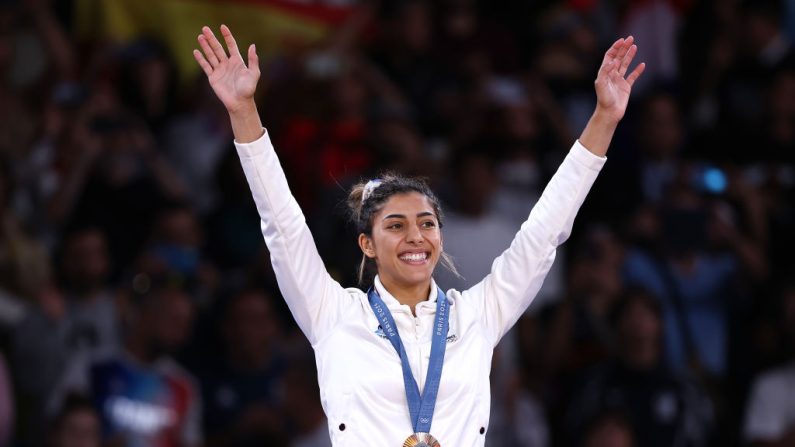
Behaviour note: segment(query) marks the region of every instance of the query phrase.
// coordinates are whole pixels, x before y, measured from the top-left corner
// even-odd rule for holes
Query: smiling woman
[[[348,203],[353,221],[359,234],[359,244],[363,254],[359,270],[359,285],[367,287],[373,283],[374,276],[378,274],[381,282],[401,302],[409,305],[412,310],[418,302],[423,301],[428,297],[431,276],[436,265],[440,260],[444,266],[455,273],[455,268],[448,255],[443,252],[441,229],[444,222],[439,200],[424,181],[390,174],[354,186],[349,196]]]
[[[491,273],[470,289],[441,291],[432,277],[439,260],[444,261],[442,225],[443,219],[438,200],[425,183],[392,175],[359,184],[348,197],[363,256],[361,284],[368,289],[344,288],[326,272],[302,213],[289,188],[268,134],[264,131],[253,98],[260,72],[255,47],[249,46],[247,66],[228,27],[220,27],[228,53],[207,26],[203,28],[195,58],[208,77],[211,86],[228,111],[235,136],[235,144],[257,208],[279,286],[296,321],[315,350],[321,399],[334,445],[423,446],[483,446],[488,428],[490,400],[489,374],[494,346],[532,302],[553,262],[557,246],[568,238],[577,212],[602,167],[610,140],[626,109],[632,85],[645,68],[642,63],[627,75],[628,68],[637,50],[631,37],[618,39],[606,53],[595,82],[597,106],[589,122],[507,250],[493,262]]]

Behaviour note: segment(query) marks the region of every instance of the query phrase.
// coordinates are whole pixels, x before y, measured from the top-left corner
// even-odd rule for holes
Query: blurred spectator
[[[219,197],[217,172],[226,155],[233,151],[229,144],[232,139],[231,129],[228,122],[223,115],[224,110],[220,102],[213,97],[209,86],[204,79],[198,78],[195,95],[192,99],[193,104],[187,113],[183,113],[174,117],[165,131],[164,144],[166,155],[176,171],[180,175],[189,191],[187,197],[201,214],[207,214],[219,205],[223,205],[223,197]]]
[[[744,186],[739,178],[730,183],[725,176],[718,186],[727,191],[725,195],[734,195],[748,213],[751,230],[743,231],[739,228],[741,217],[724,200],[718,199],[707,189],[713,186],[709,181],[707,169],[692,164],[681,166],[662,208],[645,207],[637,211],[632,221],[634,244],[628,252],[624,266],[625,281],[631,285],[640,285],[654,292],[661,300],[664,312],[667,359],[674,371],[682,372],[689,367],[694,368],[698,373],[721,377],[727,373],[730,310],[735,303],[742,300],[744,281],[761,280],[767,275],[767,267],[761,242],[753,230],[753,222],[765,216],[756,216],[758,192]]]
[[[665,197],[676,177],[678,168],[677,163],[677,157],[681,151],[686,137],[678,104],[673,96],[665,93],[657,93],[646,98],[638,127],[639,161],[638,165],[634,167],[640,179],[638,188],[629,188],[642,193],[642,202],[655,204],[660,203]]]
[[[508,365],[500,358],[506,355],[505,343],[495,351],[492,370],[492,405],[488,431],[486,435],[487,445],[497,447],[543,447],[552,445],[551,434],[543,401],[544,385],[547,371],[543,364],[543,355],[544,351],[542,326],[536,316],[523,315],[512,331],[518,345],[517,349],[518,365]]]
[[[229,273],[248,265],[260,264],[257,254],[261,252],[265,245],[261,232],[257,212],[253,202],[245,196],[248,186],[236,154],[230,147],[214,173],[219,187],[219,204],[214,213],[208,217],[205,227],[207,231],[207,251],[213,262],[223,271]],[[264,261],[261,266],[271,264]]]
[[[319,400],[319,391],[316,368],[312,359],[306,356],[294,357],[293,366],[285,373],[284,392],[284,413],[294,434],[290,447],[331,447],[328,423]]]
[[[489,121],[485,130],[485,141],[479,142],[483,149],[488,149],[494,165],[497,194],[493,197],[491,207],[498,213],[519,224],[526,220],[531,206],[539,197],[539,188],[543,175],[541,151],[547,149],[542,142],[542,127],[538,110],[528,99],[528,91],[521,83],[514,79],[506,78],[493,78],[484,87],[489,103]]]
[[[742,2],[742,15],[736,31],[743,34],[744,38],[737,41],[736,56],[732,64],[727,67],[721,86],[721,131],[727,137],[721,140],[727,146],[717,156],[722,156],[732,160],[753,160],[766,159],[765,151],[747,151],[747,147],[758,139],[758,129],[766,128],[765,103],[765,92],[772,83],[778,72],[785,68],[791,69],[795,63],[795,50],[781,30],[781,19],[783,11],[782,2],[777,0],[755,0]]]
[[[681,26],[681,16],[686,13],[687,2],[672,0],[631,0],[624,15],[621,35],[633,35],[639,44],[638,54],[639,60],[645,61],[650,69],[649,76],[639,82],[637,86],[639,92],[646,90],[651,85],[673,83],[679,74],[679,59],[677,53],[677,34]]]
[[[179,275],[155,276],[140,272],[133,280],[131,295],[123,313],[124,329],[123,347],[87,358],[77,359],[66,371],[51,400],[49,408],[52,413],[64,406],[65,397],[70,393],[84,393],[89,396],[100,416],[103,442],[131,445],[199,446],[202,440],[200,398],[192,376],[171,359],[170,354],[185,344],[189,334],[194,312],[191,300],[181,286]]]
[[[50,248],[57,246],[57,228],[64,220],[65,208],[69,207],[70,203],[53,203],[53,197],[66,198],[71,195],[66,191],[58,192],[63,188],[76,187],[81,185],[71,185],[67,180],[69,170],[81,171],[88,168],[93,157],[95,140],[90,138],[82,125],[86,112],[83,105],[87,98],[85,88],[75,82],[64,81],[52,87],[51,91],[41,107],[40,129],[35,140],[25,154],[14,162],[16,190],[13,204],[19,218]]]
[[[127,266],[144,243],[158,210],[167,203],[182,200],[187,192],[181,181],[165,158],[151,132],[139,119],[118,109],[111,109],[105,113],[87,117],[86,122],[78,123],[79,134],[84,140],[76,149],[85,153],[83,161],[78,160],[73,169],[64,176],[64,185],[52,199],[60,209],[58,213],[66,221],[76,225],[88,222],[99,226],[108,235],[113,262],[117,266]]]
[[[587,232],[584,243],[569,270],[569,279],[565,289],[567,293],[563,300],[554,308],[548,335],[549,348],[542,353],[545,357],[544,366],[559,378],[569,379],[583,369],[591,367],[607,359],[614,348],[615,341],[610,318],[610,313],[622,291],[621,267],[625,248],[617,236],[605,227],[594,227]]]
[[[278,145],[283,156],[283,163],[291,181],[291,187],[302,206],[313,209],[317,195],[337,182],[357,178],[370,169],[374,160],[374,152],[368,140],[367,112],[372,100],[376,99],[364,71],[357,68],[341,56],[336,56],[334,60],[335,70],[322,76],[312,78],[310,69],[309,77],[305,81],[304,89],[322,95],[324,101],[318,102],[314,94],[307,105],[309,110],[291,117],[284,125],[284,129]]]
[[[146,125],[161,142],[162,130],[167,124],[169,119],[174,113],[177,89],[176,68],[171,56],[163,45],[156,41],[145,39],[130,44],[120,52],[121,61],[119,66],[120,78],[118,83],[119,95],[125,105],[136,115],[142,118]]]
[[[763,133],[760,137],[760,144],[764,159],[771,161],[787,162],[791,163],[795,161],[795,156],[789,148],[795,147],[795,61],[792,66],[775,74],[765,93],[765,105]]]
[[[381,13],[382,25],[379,29],[379,34],[375,48],[371,49],[372,59],[397,86],[404,94],[411,107],[411,112],[419,124],[421,130],[430,132],[435,121],[433,101],[437,96],[434,91],[445,91],[444,86],[448,80],[447,72],[433,52],[434,37],[433,12],[430,2],[418,0],[399,2],[384,2]]]
[[[24,45],[25,51],[20,52],[20,62],[21,68],[17,71],[24,73],[21,82],[35,83],[41,77],[48,75],[47,71],[54,71],[57,78],[66,81],[74,80],[78,73],[79,56],[76,51],[75,45],[57,13],[64,10],[54,6],[49,0],[26,0],[22,5],[22,10],[27,12],[31,23],[26,24],[35,31],[36,39],[30,38],[30,42]]]
[[[586,422],[600,411],[609,410],[620,411],[627,415],[637,437],[637,444],[650,447],[707,446],[713,429],[713,409],[702,391],[694,384],[672,373],[665,367],[662,356],[663,326],[661,308],[655,297],[640,289],[629,289],[616,305],[614,317],[616,336],[616,359],[588,372],[583,384],[573,395],[567,420],[569,433],[574,436],[583,436]]]
[[[5,160],[14,159],[23,154],[35,136],[35,125],[36,121],[34,111],[19,85],[24,83],[29,72],[19,76],[20,72],[30,67],[25,63],[24,58],[28,53],[35,53],[29,48],[24,48],[25,38],[28,33],[21,25],[23,15],[21,9],[16,5],[6,3],[0,6],[0,154]]]
[[[248,447],[258,445],[285,444],[289,428],[284,413],[280,410],[286,403],[283,389],[287,362],[284,356],[280,323],[271,303],[273,299],[258,289],[246,289],[232,296],[225,304],[225,310],[221,324],[221,332],[223,343],[223,357],[218,361],[210,362],[200,376],[203,397],[205,427],[209,446]]]
[[[47,447],[101,447],[101,425],[100,416],[89,399],[74,394],[66,397],[63,406],[54,419],[48,438]]]
[[[747,409],[743,433],[743,438],[753,447],[765,447],[786,446],[795,445],[795,400],[793,400],[793,390],[795,390],[795,285],[789,284],[781,291],[780,326],[787,338],[790,355],[788,364],[784,366],[767,371],[759,375],[753,385]]]
[[[175,204],[163,207],[156,215],[153,224],[153,232],[144,253],[139,260],[139,269],[143,271],[164,273],[171,272],[179,274],[191,287],[190,291],[195,301],[203,307],[209,306],[209,299],[213,296],[218,280],[218,273],[215,268],[203,255],[204,239],[203,229],[195,211],[187,205]]]
[[[14,395],[10,375],[2,352],[0,352],[0,447],[7,447],[11,445],[14,423],[15,423],[14,404],[15,406]]]
[[[81,358],[117,348],[119,341],[119,326],[115,295],[109,288],[108,279],[111,267],[105,237],[99,229],[89,227],[73,230],[65,236],[59,268],[63,286],[51,285],[38,296],[39,303],[13,331],[14,367],[20,392],[30,400],[28,408],[32,410],[26,423],[36,425],[42,416],[42,408],[66,367]],[[28,430],[35,436],[35,427],[27,426]]]
[[[602,43],[598,31],[598,26],[603,16],[612,14],[611,5],[582,2],[578,5],[570,2],[552,2],[547,9],[539,15],[540,42],[532,44],[538,46],[532,62],[534,70],[555,95],[557,101],[544,103],[563,109],[563,118],[546,123],[550,127],[554,127],[565,121],[570,129],[582,129],[589,119],[595,103],[595,98],[592,93],[593,71],[600,66],[602,55],[601,48],[612,43],[616,37],[613,31]],[[590,7],[595,10],[589,15],[576,10],[578,6]],[[576,136],[570,135],[569,139],[565,140],[567,145]]]
[[[545,170],[548,163],[556,169],[558,164],[570,147],[574,137],[565,122],[562,111],[549,90],[539,79],[531,78],[525,82],[517,78],[502,76],[494,76],[487,79],[482,87],[487,98],[488,116],[484,126],[481,144],[489,148],[490,152],[496,155],[496,170],[498,187],[493,206],[494,210],[520,224],[526,220],[529,210],[539,197],[545,175],[552,174]]]
[[[651,91],[639,101],[632,127],[626,133],[626,142],[621,137],[610,153],[610,161],[589,199],[592,204],[587,210],[594,214],[595,218],[608,223],[619,225],[643,207],[654,207],[662,205],[679,177],[683,157],[691,153],[693,148],[689,143],[688,131],[678,98],[669,91],[660,89]]]
[[[620,413],[607,411],[598,415],[589,423],[588,428],[585,432],[583,447],[633,447],[636,445],[635,436],[632,427],[626,417]]]
[[[9,166],[0,159],[0,289],[22,301],[30,301],[40,292],[42,285],[51,278],[48,254],[40,242],[29,234],[19,220],[11,207],[11,203],[14,193],[13,189],[14,185]]]

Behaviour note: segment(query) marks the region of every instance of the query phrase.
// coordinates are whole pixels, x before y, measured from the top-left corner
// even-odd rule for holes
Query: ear
[[[365,234],[364,233],[360,233],[358,240],[359,245],[361,250],[362,250],[363,254],[369,258],[375,258],[375,250],[373,244],[372,239]]]

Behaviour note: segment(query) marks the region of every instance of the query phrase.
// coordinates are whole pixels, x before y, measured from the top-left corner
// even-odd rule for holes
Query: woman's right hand
[[[254,44],[250,45],[248,49],[248,67],[244,62],[231,32],[226,25],[220,25],[221,33],[225,41],[229,54],[224,49],[209,27],[204,26],[198,40],[201,50],[194,50],[193,55],[207,76],[210,84],[216,95],[222,102],[230,114],[234,114],[252,105],[257,83],[260,75],[259,63]]]

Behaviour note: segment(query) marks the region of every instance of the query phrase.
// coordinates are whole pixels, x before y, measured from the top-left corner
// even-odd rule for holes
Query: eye
[[[421,225],[422,227],[427,229],[434,228],[437,226],[435,222],[431,220],[429,220],[421,223]]]
[[[402,223],[396,222],[394,223],[392,223],[387,226],[387,229],[394,230],[398,230],[402,228],[403,227]]]

